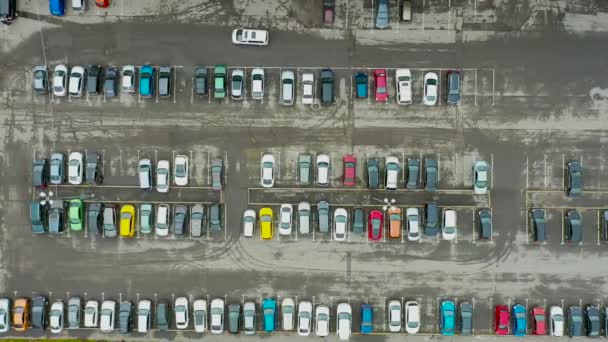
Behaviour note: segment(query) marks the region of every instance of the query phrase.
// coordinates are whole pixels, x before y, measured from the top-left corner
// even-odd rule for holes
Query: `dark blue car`
[[[49,0],[49,5],[50,13],[55,16],[62,16],[65,14],[65,10],[64,1],[66,0]]]
[[[360,332],[364,334],[368,334],[373,332],[373,309],[371,305],[369,304],[362,304],[361,307],[361,323]]]

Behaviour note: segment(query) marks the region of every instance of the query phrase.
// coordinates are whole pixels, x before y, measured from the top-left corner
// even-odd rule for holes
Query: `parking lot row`
[[[608,173],[604,172],[608,165],[608,160],[605,154],[592,151],[569,152],[565,153],[555,152],[547,152],[539,151],[539,153],[531,154],[526,155],[526,167],[525,172],[527,190],[562,190],[566,188],[568,175],[567,172],[567,166],[569,162],[574,161],[578,162],[582,166],[583,184],[583,190],[590,190],[597,191],[608,190]]]
[[[548,245],[553,246],[560,245],[584,246],[595,245],[600,246],[604,244],[608,241],[608,207],[600,209],[576,208],[554,208],[532,207],[528,209],[528,216],[526,220],[526,234],[528,243],[535,243],[541,245]]]

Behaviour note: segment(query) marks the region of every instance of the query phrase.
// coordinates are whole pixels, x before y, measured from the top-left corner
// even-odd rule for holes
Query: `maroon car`
[[[355,184],[356,170],[356,157],[353,155],[348,154],[350,155],[345,155],[343,158],[344,171],[343,178],[343,184],[346,186],[354,186]]]

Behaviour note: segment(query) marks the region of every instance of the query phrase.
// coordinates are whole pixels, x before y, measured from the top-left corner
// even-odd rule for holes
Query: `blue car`
[[[368,96],[368,78],[367,74],[363,72],[360,72],[354,75],[354,76],[356,91],[356,97],[359,98],[367,98]]]
[[[147,64],[140,67],[140,78],[139,85],[140,95],[143,97],[152,97],[154,94],[154,68]]]
[[[371,305],[369,304],[361,304],[361,321],[360,332],[364,334],[368,334],[373,332],[373,309]]]
[[[264,330],[267,332],[273,332],[275,329],[275,319],[276,305],[276,301],[271,298],[265,298],[262,303],[262,307],[264,318]]]
[[[512,309],[513,325],[513,334],[516,336],[525,336],[527,329],[526,310],[524,306],[520,304],[515,304]]]
[[[446,300],[441,303],[441,309],[440,311],[441,319],[440,323],[441,327],[441,333],[446,336],[453,336],[455,329],[455,319],[456,309],[455,305],[453,301]]]
[[[55,16],[63,16],[65,12],[64,1],[66,0],[49,0],[49,5],[50,13]]]

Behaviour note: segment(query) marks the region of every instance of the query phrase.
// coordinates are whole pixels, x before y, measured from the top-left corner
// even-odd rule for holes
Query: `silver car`
[[[191,229],[191,236],[198,237],[202,236],[204,230],[205,214],[205,208],[199,204],[195,204],[191,209],[190,221]]]
[[[121,88],[123,92],[135,92],[135,88],[136,68],[132,65],[126,65],[122,68],[121,75]]]
[[[245,80],[244,75],[244,69],[235,69],[232,71],[231,84],[231,95],[233,99],[238,100],[242,100],[244,97],[244,84]]]
[[[80,327],[81,313],[81,299],[78,297],[71,297],[68,302],[68,313],[67,317],[68,321],[68,328],[73,329]]]
[[[294,105],[295,95],[295,73],[291,70],[286,70],[281,73],[281,104],[288,106]]]
[[[211,166],[212,182],[212,189],[215,190],[221,190],[223,185],[222,179],[223,171],[223,163],[222,159],[217,158],[212,160]]]
[[[243,310],[243,329],[246,335],[251,335],[255,334],[256,330],[256,311],[255,302],[249,301],[244,303]]]
[[[310,217],[311,219],[310,203],[306,202],[300,202],[297,207],[298,217],[298,229],[301,234],[310,234]]]
[[[48,71],[46,65],[38,65],[33,70],[33,87],[35,92],[39,94],[46,94],[48,91]]]

